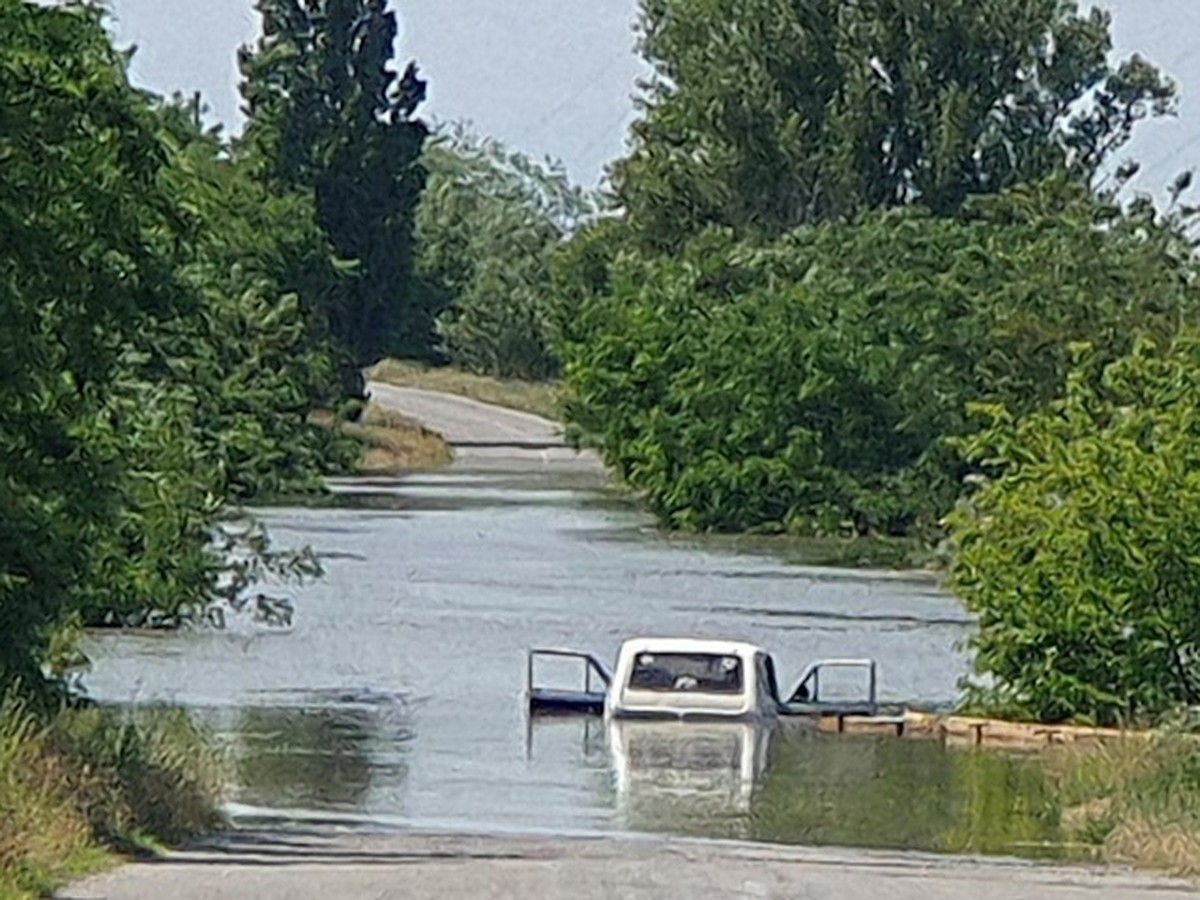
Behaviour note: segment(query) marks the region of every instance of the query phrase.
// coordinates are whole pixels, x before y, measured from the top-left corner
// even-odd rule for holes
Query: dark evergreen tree
[[[383,0],[258,0],[265,30],[257,48],[241,51],[242,91],[250,121],[241,150],[256,157],[262,177],[276,192],[311,191],[315,197],[318,218],[336,253],[351,265],[342,289],[320,299],[332,333],[345,345],[356,367],[368,364],[389,353],[428,357],[434,344],[433,323],[438,311],[431,292],[423,291],[413,276],[412,239],[414,216],[427,176],[420,160],[428,130],[415,113],[426,92],[414,63],[399,71],[393,56],[398,23]]]

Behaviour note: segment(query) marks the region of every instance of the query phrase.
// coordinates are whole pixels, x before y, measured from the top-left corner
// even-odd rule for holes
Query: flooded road
[[[784,686],[817,656],[869,656],[880,660],[881,700],[932,706],[951,705],[968,662],[958,646],[971,624],[959,606],[926,578],[783,565],[767,545],[758,553],[727,551],[710,542],[662,537],[643,514],[590,473],[454,471],[399,480],[339,483],[331,507],[268,510],[264,515],[279,546],[312,545],[326,565],[326,578],[296,591],[295,627],[281,633],[239,626],[226,633],[98,637],[91,648],[96,664],[86,683],[92,697],[121,704],[173,703],[195,710],[228,742],[237,761],[238,786],[229,809],[244,822],[339,821],[363,826],[575,832],[645,831],[951,850],[981,786],[1029,781],[1023,761],[1001,758],[989,771],[934,744],[777,735],[744,797],[738,780],[640,784],[614,764],[613,739],[598,721],[555,721],[528,728],[522,701],[526,649],[540,645],[579,646],[611,660],[623,638],[637,634],[716,636],[751,640],[775,652]],[[1021,834],[1035,842],[1047,836],[1037,804],[1025,790],[1018,798]],[[914,822],[912,797],[932,785],[929,816]],[[740,754],[744,739],[719,736]],[[1007,832],[996,852],[1013,851]]]

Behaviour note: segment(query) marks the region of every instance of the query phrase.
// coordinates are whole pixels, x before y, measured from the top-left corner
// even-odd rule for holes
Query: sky
[[[629,125],[635,118],[636,81],[644,71],[635,49],[636,0],[398,0],[403,57],[416,59],[430,86],[424,115],[436,121],[468,121],[477,133],[494,137],[531,156],[563,160],[574,181],[592,187],[600,181],[606,163],[623,155]],[[112,26],[120,46],[137,45],[131,74],[136,83],[162,94],[200,92],[211,109],[209,119],[236,133],[241,124],[237,91],[236,50],[257,39],[258,22],[250,0],[107,0],[114,14]],[[1200,164],[1200,0],[1100,0],[1114,14],[1114,39],[1119,56],[1141,52],[1180,82],[1182,98],[1180,119],[1143,125],[1129,153],[1144,164],[1136,186],[1159,194],[1180,171]]]

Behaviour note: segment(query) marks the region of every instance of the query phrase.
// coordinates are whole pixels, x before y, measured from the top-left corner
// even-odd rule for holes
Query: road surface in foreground
[[[354,836],[241,833],[193,851],[174,854],[162,861],[132,865],[61,891],[60,900],[128,900],[155,896],[175,900],[335,900],[371,900],[533,898],[540,900],[665,900],[669,898],[802,898],[806,900],[1002,900],[1117,900],[1200,897],[1187,883],[1109,869],[1056,867],[1009,861],[793,848],[771,845],[650,838],[634,839],[437,836],[426,835]]]

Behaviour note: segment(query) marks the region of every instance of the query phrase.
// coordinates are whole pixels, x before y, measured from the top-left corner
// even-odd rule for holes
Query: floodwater
[[[1011,853],[1052,840],[1055,811],[1046,807],[1036,772],[1021,758],[955,753],[935,743],[824,737],[800,731],[763,734],[747,727],[634,726],[610,732],[595,718],[528,722],[523,707],[526,649],[535,646],[575,646],[611,660],[624,637],[645,634],[715,636],[756,641],[775,653],[782,686],[789,686],[807,662],[819,657],[873,657],[879,661],[881,700],[932,707],[952,705],[968,661],[959,646],[972,627],[962,609],[927,577],[809,568],[781,563],[768,541],[756,552],[734,551],[709,541],[664,539],[635,507],[588,475],[454,471],[399,480],[339,483],[331,505],[263,512],[278,546],[312,546],[324,560],[325,578],[290,592],[298,609],[293,627],[275,632],[236,622],[230,631],[96,637],[87,688],[95,699],[124,705],[179,704],[208,721],[236,760],[237,784],[228,807],[239,822],[571,832],[640,831],[870,846]]]

